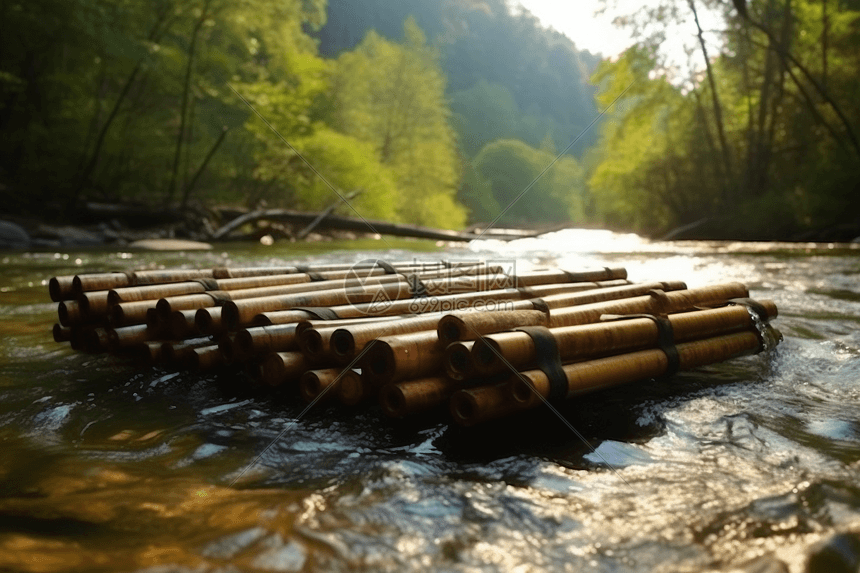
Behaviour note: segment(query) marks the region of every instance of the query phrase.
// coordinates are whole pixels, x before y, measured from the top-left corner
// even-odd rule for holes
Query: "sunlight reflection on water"
[[[834,531],[860,531],[860,331],[860,252],[856,247],[797,244],[658,242],[606,231],[569,230],[509,243],[488,240],[436,249],[373,252],[367,245],[334,244],[302,251],[291,245],[230,247],[230,252],[173,254],[84,252],[4,255],[0,283],[10,297],[0,300],[0,441],[0,567],[28,571],[182,571],[409,570],[724,571],[760,555],[774,554],[799,573],[809,545]],[[227,485],[293,421],[304,406],[284,397],[251,392],[234,371],[207,376],[136,368],[104,358],[78,355],[49,341],[54,306],[45,304],[43,277],[81,270],[154,265],[216,266],[226,264],[344,261],[381,256],[394,260],[515,260],[517,269],[624,266],[631,280],[685,280],[690,287],[735,280],[748,284],[756,297],[775,299],[785,340],[774,352],[680,374],[668,382],[650,382],[573,401],[560,409],[589,443],[585,444],[546,412],[469,432],[430,422],[417,426],[392,424],[377,411],[318,407],[291,428],[233,488]]]

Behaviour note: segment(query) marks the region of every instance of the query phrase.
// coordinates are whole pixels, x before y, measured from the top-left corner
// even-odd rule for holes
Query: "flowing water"
[[[838,532],[860,531],[860,248],[836,245],[647,242],[633,235],[573,230],[511,243],[480,241],[467,246],[440,247],[420,242],[321,243],[307,247],[231,245],[229,249],[194,253],[54,252],[0,253],[0,569],[35,571],[426,571],[728,571],[764,554],[784,561],[792,572],[802,571],[811,545]],[[300,417],[304,405],[289,395],[262,394],[248,388],[246,378],[229,370],[206,376],[133,366],[110,357],[79,354],[50,339],[56,306],[48,301],[46,281],[50,276],[108,269],[185,265],[193,267],[301,262],[348,262],[372,256],[396,260],[515,260],[516,270],[626,266],[631,280],[684,280],[692,287],[737,279],[748,285],[754,297],[776,300],[784,342],[767,353],[581,398],[559,409],[574,430],[546,410],[471,430],[451,428],[437,417],[394,424],[374,409],[354,411],[335,406],[317,407]]]

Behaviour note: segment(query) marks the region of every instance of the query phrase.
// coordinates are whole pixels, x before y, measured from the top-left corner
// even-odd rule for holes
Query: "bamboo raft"
[[[286,389],[307,402],[339,402],[345,407],[378,404],[386,415],[400,419],[447,407],[455,424],[470,426],[613,386],[660,377],[762,351],[777,339],[768,323],[778,314],[773,301],[750,299],[747,287],[737,282],[690,289],[681,281],[630,283],[623,267],[580,271],[548,270],[514,275],[488,263],[402,262],[365,261],[354,265],[145,270],[53,277],[49,282],[49,297],[58,304],[58,323],[53,326],[54,339],[82,352],[130,357],[165,368],[211,371],[233,364],[247,370],[261,386]]]

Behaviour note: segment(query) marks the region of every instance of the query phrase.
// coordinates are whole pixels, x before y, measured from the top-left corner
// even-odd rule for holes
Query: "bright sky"
[[[600,0],[513,0],[526,8],[539,19],[545,26],[554,28],[568,36],[578,48],[601,54],[605,57],[613,57],[618,55],[633,43],[629,29],[615,27],[612,22],[616,16],[631,14],[646,5],[656,5],[660,0],[608,0],[609,8],[602,15],[595,15],[601,4]],[[702,62],[695,36],[695,25],[690,15],[689,21],[668,34],[663,49],[672,62],[681,67],[686,67],[687,57],[684,52],[684,44],[696,47],[696,62]],[[722,25],[719,15],[707,12],[700,2],[697,7],[702,28],[707,30],[719,29]],[[706,34],[706,41],[711,45],[713,56],[717,54],[716,37],[711,34]],[[678,6],[686,6],[686,2],[679,2]]]

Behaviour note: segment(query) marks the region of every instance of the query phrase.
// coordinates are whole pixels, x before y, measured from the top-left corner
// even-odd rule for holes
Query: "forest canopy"
[[[854,95],[860,91],[860,0],[666,0],[622,19],[638,36],[638,43],[619,57],[603,60],[504,0],[147,0],[37,0],[4,3],[0,22],[0,193],[9,213],[66,218],[88,202],[135,202],[157,207],[232,205],[325,209],[341,194],[356,193],[351,205],[364,217],[452,228],[495,220],[504,225],[576,224],[634,230],[655,236],[685,225],[705,237],[792,238],[824,228],[860,229],[860,112]],[[702,64],[681,75],[666,62],[661,43],[670,26],[686,25]],[[696,16],[704,9],[721,11],[723,28],[703,31]]]

